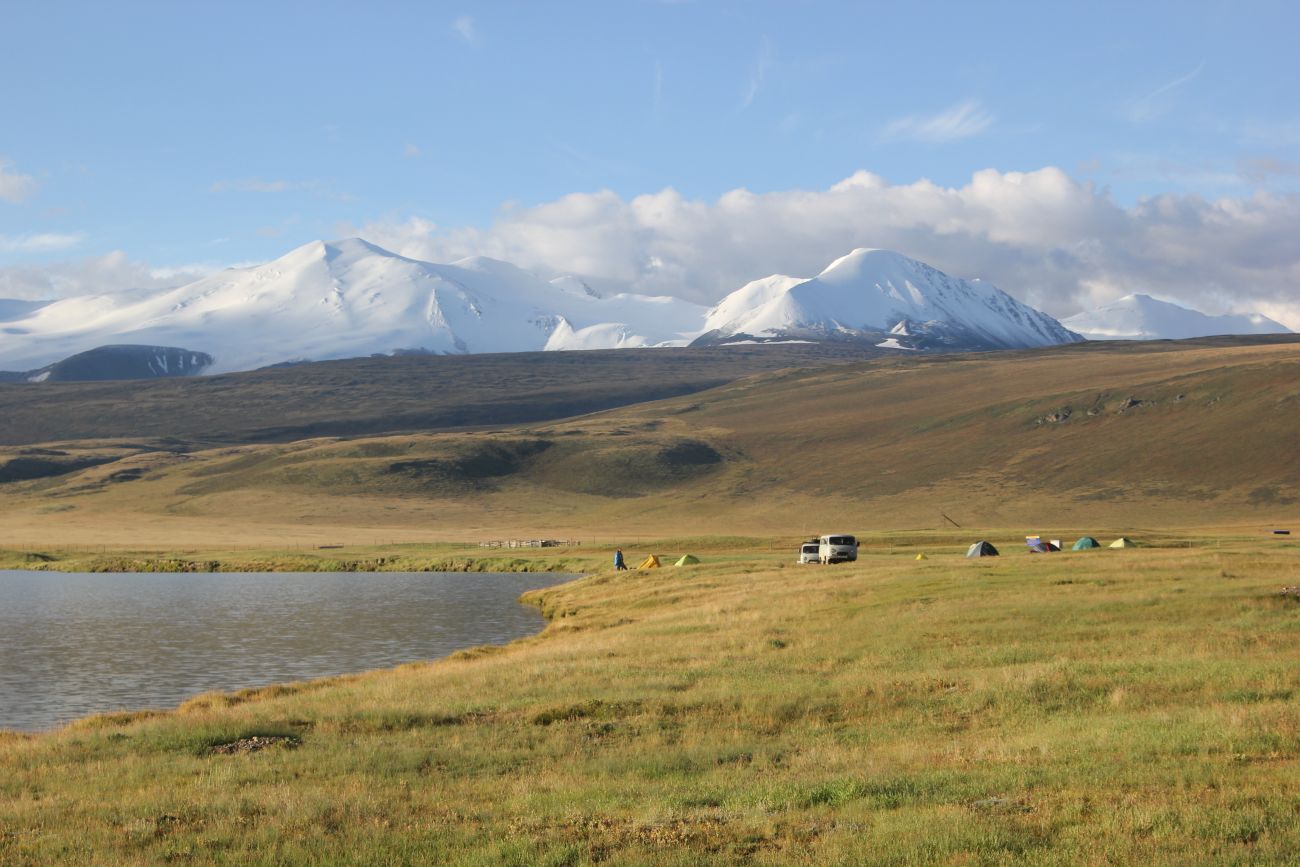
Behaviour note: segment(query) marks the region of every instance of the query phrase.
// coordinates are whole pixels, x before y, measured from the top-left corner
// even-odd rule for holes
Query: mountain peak
[[[707,341],[743,336],[763,340],[787,338],[857,340],[894,348],[978,349],[1043,346],[1076,341],[1078,337],[1048,316],[1017,301],[990,284],[954,278],[922,262],[890,250],[863,247],[837,259],[814,278],[803,280],[775,276],[749,283],[714,307],[706,324]],[[904,326],[917,345],[903,347],[889,342],[887,335],[902,322],[912,323]]]
[[[869,267],[893,266],[904,263],[915,263],[915,261],[898,252],[880,248],[859,247],[833,261],[818,276],[823,277],[838,272],[857,271]]]
[[[369,256],[379,256],[396,259],[406,258],[358,237],[351,237],[329,241],[321,239],[311,241],[296,248],[268,264],[282,263],[288,265],[319,261],[329,263],[349,264]]]

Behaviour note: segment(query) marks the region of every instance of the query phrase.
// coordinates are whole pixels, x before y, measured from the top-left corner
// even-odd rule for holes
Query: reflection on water
[[[516,601],[522,591],[565,581],[574,576],[541,574],[399,573],[68,574],[0,570],[0,729],[42,730],[88,714],[113,710],[173,706],[199,692],[236,689],[364,670],[442,656],[464,647],[509,641],[540,630],[544,624],[539,612]]]

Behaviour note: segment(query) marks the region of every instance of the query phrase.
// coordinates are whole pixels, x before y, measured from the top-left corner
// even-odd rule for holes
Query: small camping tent
[[[660,568],[661,564],[657,556],[652,554],[647,557],[637,568],[638,570],[642,570],[654,568]]]
[[[1030,553],[1048,553],[1060,550],[1059,543],[1051,541],[1043,541],[1039,535],[1026,536],[1026,543]]]
[[[1121,537],[1112,543],[1107,547],[1112,548],[1128,548],[1137,547],[1136,543],[1125,537]]]
[[[971,545],[966,553],[966,557],[971,558],[994,556],[999,556],[999,552],[991,543],[981,540]]]
[[[1088,536],[1084,536],[1077,540],[1072,547],[1072,551],[1077,551],[1100,548],[1100,546],[1095,538]]]
[[[674,566],[684,566],[697,564],[701,561],[693,555],[689,554],[685,554],[680,559],[675,562]]]
[[[918,553],[915,558],[915,560],[926,560],[929,558],[923,553]]]

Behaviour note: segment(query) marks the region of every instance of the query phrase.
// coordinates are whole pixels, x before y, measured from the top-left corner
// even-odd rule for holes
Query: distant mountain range
[[[1210,315],[1144,294],[1131,294],[1116,301],[1063,320],[1063,324],[1091,340],[1117,340],[1183,339],[1221,335],[1292,333],[1289,328],[1263,315],[1249,314]]]
[[[892,251],[861,248],[833,262],[817,276],[809,279],[776,275],[752,282],[729,295],[709,312],[699,343],[727,343],[746,340],[864,340],[882,348],[963,350],[1036,347],[1076,342],[1082,338],[1048,315],[1019,302],[988,282],[954,278],[928,265]]]
[[[468,353],[626,346],[685,345],[694,334],[682,332],[703,318],[705,308],[676,298],[619,294],[604,298],[565,281],[548,282],[505,262],[473,257],[447,266],[409,259],[355,238],[336,242],[311,242],[266,265],[226,270],[173,290],[75,297],[50,303],[0,322],[0,368],[29,370],[98,345],[126,343],[180,346],[210,354],[214,360],[209,372],[245,370],[290,361],[331,359],[403,352]]]
[[[0,300],[0,368],[16,371],[6,379],[112,378],[236,371],[292,362],[407,353],[449,354],[810,341],[854,342],[898,351],[965,350],[1038,347],[1078,341],[1085,336],[1188,336],[1242,329],[1239,325],[1138,296],[1133,311],[1114,306],[1061,323],[983,281],[957,279],[896,251],[856,249],[810,279],[775,275],[742,286],[711,309],[678,298],[622,293],[615,284],[569,275],[547,281],[508,263],[478,256],[443,265],[406,258],[356,238],[307,244],[271,262],[250,268],[229,269],[175,289],[80,296],[51,302]],[[1174,314],[1150,312],[1159,305],[1220,324],[1216,328],[1166,334]],[[1262,317],[1237,317],[1257,331],[1286,329]],[[97,349],[97,353],[72,363],[72,357]]]

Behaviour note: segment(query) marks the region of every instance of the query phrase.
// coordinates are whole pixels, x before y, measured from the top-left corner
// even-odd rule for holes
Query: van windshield
[[[855,538],[852,536],[832,536],[828,538],[828,544],[832,545],[847,546],[851,546],[856,544]]]
[[[819,546],[816,544],[807,544],[802,547],[802,553],[817,553]]]

